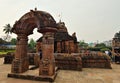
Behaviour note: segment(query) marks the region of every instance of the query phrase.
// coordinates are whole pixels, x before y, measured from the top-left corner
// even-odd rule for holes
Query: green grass
[[[9,52],[0,52],[0,55],[7,54]]]
[[[15,52],[15,50],[0,50],[0,55],[7,54],[9,52]]]

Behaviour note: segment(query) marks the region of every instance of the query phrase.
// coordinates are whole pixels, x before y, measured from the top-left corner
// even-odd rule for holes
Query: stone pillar
[[[46,32],[43,34],[42,45],[42,60],[40,62],[39,71],[39,75],[44,76],[51,76],[55,74],[55,61],[53,53],[54,53],[54,33],[52,32]]]
[[[27,54],[27,43],[28,39],[27,35],[21,34],[19,34],[17,38],[17,43],[16,47],[15,58],[12,63],[12,71],[10,72],[15,73],[21,73],[27,71],[29,67],[29,62]]]
[[[57,42],[57,52],[60,53],[61,53],[61,41]]]

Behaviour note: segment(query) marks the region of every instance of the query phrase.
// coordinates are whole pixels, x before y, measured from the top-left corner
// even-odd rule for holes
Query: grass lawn
[[[9,52],[0,52],[0,55],[7,54]]]
[[[0,55],[3,55],[8,53],[9,52],[15,52],[15,50],[7,50],[3,51],[5,50],[0,50]]]

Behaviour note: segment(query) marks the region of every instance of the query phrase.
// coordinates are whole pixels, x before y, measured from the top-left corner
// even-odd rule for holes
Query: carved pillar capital
[[[22,34],[18,34],[17,41],[17,45],[21,45],[19,44],[23,45],[27,45],[28,38],[27,35]]]

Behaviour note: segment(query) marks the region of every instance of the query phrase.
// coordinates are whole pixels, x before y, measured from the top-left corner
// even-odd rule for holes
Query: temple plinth
[[[17,38],[17,42],[15,56],[16,54],[15,58],[12,63],[12,71],[10,72],[15,73],[21,73],[27,71],[29,67],[29,62],[27,54],[27,43],[28,39],[27,35],[21,34],[22,35],[19,34]],[[24,49],[24,50],[23,51],[23,49]]]

